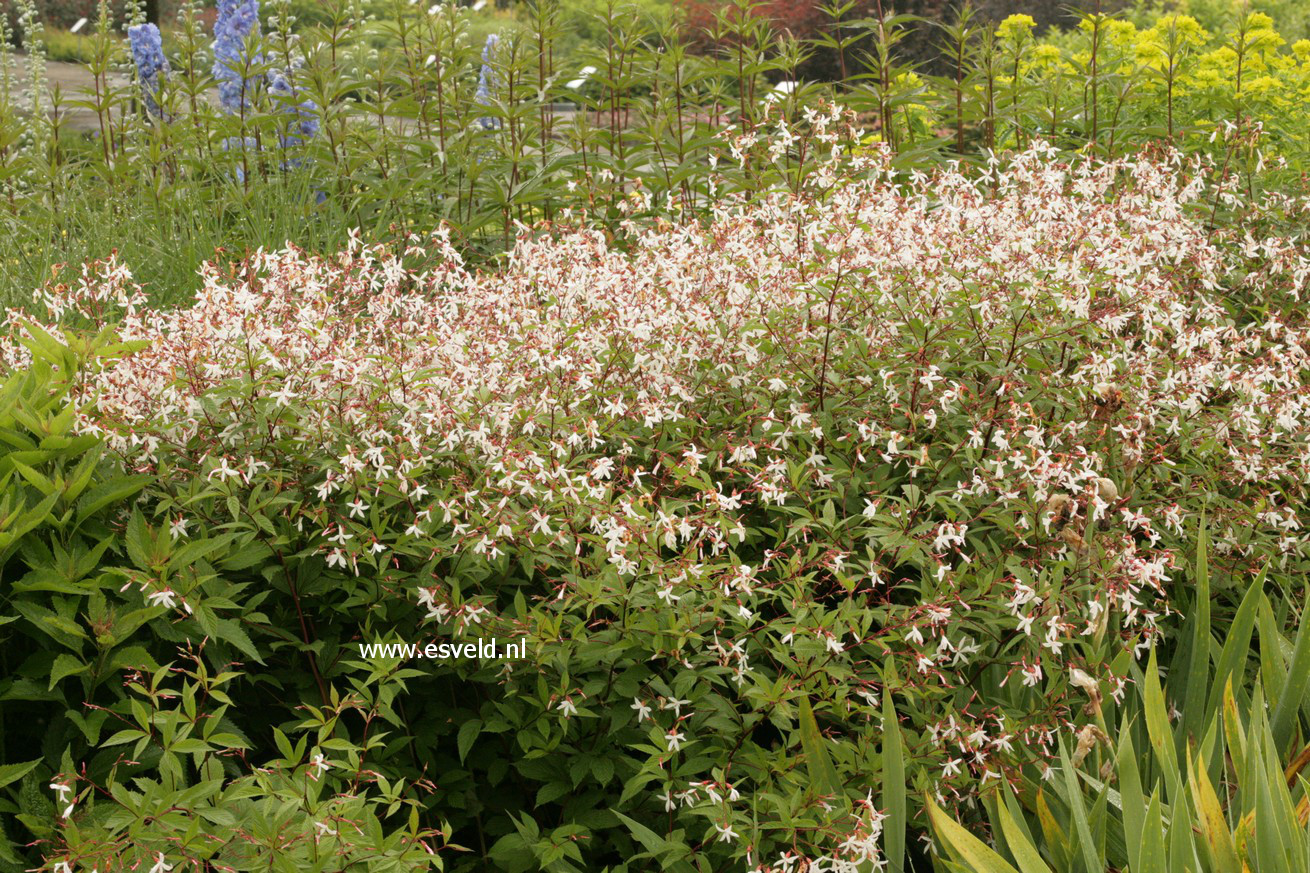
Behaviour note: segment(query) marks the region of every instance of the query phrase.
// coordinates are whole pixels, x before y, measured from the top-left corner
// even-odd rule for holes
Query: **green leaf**
[[[230,643],[248,657],[261,665],[265,663],[256,647],[239,623],[230,619],[221,619],[217,621],[218,638]]]
[[[1231,623],[1225,631],[1226,639],[1217,665],[1214,679],[1206,705],[1206,711],[1212,713],[1218,709],[1225,685],[1231,675],[1240,675],[1250,653],[1250,644],[1259,602],[1262,597],[1267,568],[1261,570],[1256,579],[1248,589]]]
[[[1262,596],[1259,600],[1257,625],[1258,631],[1261,678],[1270,707],[1276,706],[1286,673],[1285,662],[1282,651],[1284,641],[1276,625],[1271,604],[1267,597]]]
[[[1298,713],[1310,684],[1310,622],[1303,620],[1299,626],[1290,665],[1278,696],[1278,700],[1270,725],[1276,749],[1280,752],[1286,752],[1297,726]],[[1310,608],[1310,595],[1307,595],[1307,608]]]
[[[92,487],[78,502],[78,509],[75,521],[75,527],[79,527],[86,520],[101,510],[115,503],[128,499],[136,494],[152,481],[152,477],[144,474],[115,478]]]
[[[1189,782],[1201,827],[1201,832],[1214,864],[1215,873],[1241,873],[1241,864],[1219,799],[1210,781],[1205,768],[1189,757],[1189,765],[1192,769]]]
[[[1190,659],[1186,681],[1186,695],[1183,702],[1182,725],[1184,737],[1198,739],[1203,729],[1206,711],[1205,706],[1209,684],[1211,632],[1209,570],[1208,565],[1208,539],[1206,519],[1203,511],[1200,522],[1196,550],[1194,600],[1193,610],[1187,622],[1192,628]]]
[[[1063,829],[1057,821],[1046,798],[1044,791],[1039,788],[1036,798],[1036,804],[1038,819],[1042,830],[1044,841],[1050,853],[1054,855],[1057,868],[1062,869],[1072,869],[1072,859],[1070,842]]]
[[[257,565],[273,554],[272,548],[260,541],[253,541],[240,548],[224,559],[220,563],[221,568],[228,571],[239,571]]]
[[[67,676],[79,674],[89,669],[89,665],[66,653],[61,653],[56,658],[52,666],[48,689],[53,689],[58,682]]]
[[[1097,855],[1096,846],[1091,833],[1085,805],[1080,786],[1062,735],[1059,740],[1061,766],[1066,792],[1066,797],[1074,823],[1074,827],[1085,868],[1090,873],[1102,871],[1107,867]]]
[[[457,746],[460,763],[464,763],[467,755],[477,737],[480,733],[483,725],[482,719],[472,718],[462,724],[458,732],[457,741]]]
[[[240,535],[230,533],[215,537],[192,540],[187,542],[175,551],[169,560],[168,569],[173,571],[190,566],[202,558],[206,558],[214,552],[226,547],[230,542]]]
[[[9,764],[0,764],[0,788],[19,780],[41,763],[41,759],[37,759],[28,762]]]
[[[1139,854],[1141,873],[1166,873],[1165,836],[1161,801],[1158,795],[1153,793],[1145,814]]]
[[[43,495],[48,495],[57,491],[52,481],[32,468],[11,457],[10,462],[20,475],[25,479]]]
[[[63,499],[70,502],[75,501],[87,486],[91,483],[101,456],[102,446],[97,444],[94,448],[86,452],[69,476],[62,495]]]
[[[1153,646],[1143,680],[1143,708],[1150,742],[1162,767],[1168,772],[1178,772],[1176,752],[1160,682],[1156,652]]]
[[[892,872],[899,873],[904,868],[907,821],[906,800],[906,783],[904,769],[904,748],[898,718],[892,698],[890,686],[884,687],[883,700],[883,760],[882,807],[886,817],[883,823],[884,853]]]
[[[153,543],[144,516],[140,511],[135,509],[127,526],[124,540],[128,555],[138,569],[147,570],[151,569],[151,555]]]
[[[1008,808],[1008,789],[1005,797],[1000,799],[997,805],[996,813],[1005,842],[1017,862],[1022,873],[1051,873],[1050,869],[1042,859],[1038,850],[1032,843]]]
[[[1137,870],[1141,862],[1141,841],[1144,824],[1144,812],[1146,804],[1139,770],[1141,763],[1138,759],[1132,739],[1132,732],[1126,719],[1119,733],[1121,737],[1117,751],[1117,771],[1119,779],[1125,846],[1128,856],[1130,869]]]
[[[940,809],[929,795],[924,795],[924,801],[932,826],[947,848],[974,873],[1020,873],[1013,867],[998,854]]]
[[[840,796],[842,789],[838,774],[826,747],[826,741],[819,730],[808,697],[801,697],[799,705],[799,730],[808,775],[812,785],[820,794],[827,796]]]
[[[1240,774],[1246,771],[1246,740],[1240,720],[1240,716],[1232,689],[1232,677],[1229,678],[1224,687],[1223,706],[1222,716],[1226,743],[1228,754],[1232,758],[1235,771]]]
[[[668,851],[675,846],[644,825],[615,810],[613,814],[625,824],[634,837],[642,846],[645,850],[653,856],[657,856]]]

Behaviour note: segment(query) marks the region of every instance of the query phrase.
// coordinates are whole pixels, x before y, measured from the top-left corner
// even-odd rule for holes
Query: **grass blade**
[[[883,695],[883,768],[882,804],[886,817],[883,823],[884,853],[892,873],[901,873],[904,865],[907,821],[906,802],[906,788],[903,753],[904,749],[897,715],[889,688],[885,688]]]
[[[1206,712],[1215,712],[1218,708],[1228,677],[1240,674],[1250,654],[1252,634],[1260,599],[1264,596],[1263,589],[1267,571],[1266,567],[1259,574],[1246,593],[1226,633],[1226,640],[1217,663],[1215,676],[1206,705]]]
[[[1210,591],[1208,561],[1208,538],[1206,518],[1203,512],[1199,525],[1195,563],[1195,598],[1189,622],[1192,626],[1192,636],[1186,684],[1186,698],[1183,703],[1182,738],[1198,739],[1204,726],[1205,707],[1209,685],[1211,634]]]
[[[1287,751],[1297,725],[1298,713],[1310,683],[1310,623],[1302,620],[1298,629],[1295,646],[1285,680],[1282,685],[1270,725],[1276,751],[1280,753]]]
[[[1107,867],[1097,855],[1088,820],[1087,812],[1080,785],[1062,735],[1059,740],[1062,775],[1067,795],[1066,799],[1070,809],[1078,844],[1080,848],[1085,869],[1089,873],[1099,873]]]

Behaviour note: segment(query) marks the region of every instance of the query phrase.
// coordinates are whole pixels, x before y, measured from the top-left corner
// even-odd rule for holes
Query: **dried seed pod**
[[[1103,420],[1109,417],[1123,406],[1122,392],[1117,385],[1107,382],[1096,383],[1092,390],[1095,396],[1095,407],[1094,418]]]
[[[1066,526],[1060,530],[1060,538],[1070,547],[1079,552],[1086,550],[1087,546],[1086,542],[1079,532],[1070,526]]]
[[[1119,492],[1115,483],[1111,480],[1107,478],[1099,478],[1095,480],[1098,495],[1101,500],[1109,504],[1116,502],[1119,498]]]
[[[1066,523],[1072,512],[1074,503],[1073,499],[1069,495],[1062,493],[1055,493],[1045,503],[1044,511],[1050,514],[1052,524],[1058,527]]]
[[[1086,724],[1077,734],[1078,744],[1071,761],[1075,767],[1079,766],[1096,745],[1100,742],[1109,742],[1106,735],[1096,724]]]

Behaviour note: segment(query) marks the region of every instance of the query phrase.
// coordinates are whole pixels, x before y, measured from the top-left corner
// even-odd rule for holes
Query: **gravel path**
[[[61,111],[64,119],[64,129],[79,132],[98,131],[99,126],[95,113],[88,108],[66,105],[73,101],[84,99],[94,89],[94,77],[86,68],[79,64],[56,61],[47,61],[46,66],[47,85],[51,93],[57,85],[65,105]],[[25,56],[16,55],[17,66],[15,71],[19,92],[20,105],[24,108],[31,107]],[[119,87],[129,84],[129,78],[119,73],[110,73],[110,86]],[[50,102],[47,95],[45,102],[48,111]]]

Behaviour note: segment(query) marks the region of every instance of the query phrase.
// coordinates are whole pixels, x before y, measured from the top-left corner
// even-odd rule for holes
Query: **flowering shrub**
[[[1306,357],[1310,329],[1296,309],[1310,273],[1305,247],[1284,235],[1230,237],[1206,227],[1217,197],[1203,165],[1170,155],[1067,165],[1040,141],[985,180],[946,170],[898,186],[885,151],[843,156],[836,115],[810,115],[816,139],[830,150],[796,191],[722,200],[707,223],[626,224],[615,243],[584,224],[546,236],[523,229],[502,271],[468,270],[444,230],[395,252],[357,242],[333,258],[261,250],[233,269],[209,266],[192,306],[154,312],[124,266],[112,260],[43,293],[49,333],[68,323],[110,328],[129,351],[87,371],[74,387],[78,432],[100,436],[127,473],[152,477],[145,502],[130,520],[125,589],[169,614],[169,634],[206,643],[216,662],[261,661],[226,689],[263,705],[228,712],[253,743],[321,708],[348,699],[376,715],[319,732],[323,754],[346,747],[385,794],[398,779],[473,857],[443,856],[460,869],[587,869],[650,857],[668,869],[735,860],[757,869],[847,870],[905,847],[905,781],[948,805],[993,781],[1048,774],[1060,732],[1086,724],[1091,697],[1113,718],[1137,656],[1168,631],[1169,601],[1193,576],[1185,555],[1203,514],[1214,539],[1214,587],[1221,592],[1265,564],[1280,579],[1305,570],[1299,520],[1310,454]],[[506,664],[396,664],[355,659],[352,642],[430,637],[527,639],[528,659]],[[738,138],[732,151],[785,150],[791,131]],[[30,350],[12,340],[2,348],[8,368],[26,367]],[[1265,208],[1303,217],[1304,204],[1281,200]],[[14,338],[36,331],[15,317]]]

